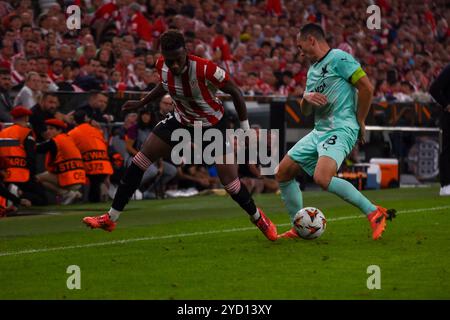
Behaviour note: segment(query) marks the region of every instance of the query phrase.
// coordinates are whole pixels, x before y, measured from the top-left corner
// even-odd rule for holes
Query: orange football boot
[[[110,218],[108,213],[99,216],[89,217],[87,217],[83,218],[83,222],[88,226],[92,228],[92,229],[99,228],[110,232],[114,230],[116,226],[116,222],[112,221]]]
[[[296,230],[293,226],[291,229],[287,231],[282,234],[278,235],[278,239],[284,238],[295,239],[293,238],[301,239]]]
[[[385,230],[386,226],[386,219],[391,220],[396,217],[395,216],[396,210],[394,209],[389,209],[389,210],[380,206],[377,206],[377,209],[369,214],[368,215],[367,217],[370,223],[372,230],[372,236],[373,240],[376,240],[380,238]]]
[[[258,208],[260,214],[260,218],[256,221],[251,220],[262,232],[266,237],[268,239],[271,241],[276,241],[277,239],[277,231],[276,226],[272,223],[270,219],[266,217],[262,210]]]

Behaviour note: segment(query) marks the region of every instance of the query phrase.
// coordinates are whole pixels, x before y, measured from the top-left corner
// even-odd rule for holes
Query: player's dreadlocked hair
[[[183,36],[179,31],[175,30],[168,30],[162,34],[160,39],[161,43],[161,47],[162,51],[170,51],[185,47],[185,41]]]
[[[300,35],[302,39],[305,39],[309,34],[318,40],[325,40],[325,34],[321,26],[317,24],[313,23],[310,23],[303,26],[300,31]]]

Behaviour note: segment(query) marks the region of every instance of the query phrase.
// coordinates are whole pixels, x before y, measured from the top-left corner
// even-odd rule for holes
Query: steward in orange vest
[[[83,159],[86,172],[87,175],[111,175],[113,172],[112,166],[108,154],[108,147],[101,130],[84,121],[87,119],[76,117],[81,115],[85,115],[84,111],[80,110],[75,113],[75,121],[78,125],[67,133],[73,140],[80,151]]]
[[[0,138],[9,138],[19,140],[19,145],[17,146],[2,147],[0,151],[1,155],[8,161],[8,167],[6,170],[6,175],[4,182],[18,183],[30,181],[30,168],[34,168],[34,162],[35,142],[32,129],[28,127],[28,120],[32,112],[24,107],[18,106],[13,109],[10,113],[14,120],[14,124],[0,132]]]
[[[86,174],[89,180],[89,202],[99,202],[101,197],[100,192],[101,184],[105,182],[106,177],[114,173],[108,154],[108,146],[104,138],[102,130],[91,125],[85,111],[83,110],[77,110],[74,115],[74,120],[77,125],[75,128],[68,132],[68,134],[74,141],[81,153],[84,163]]]
[[[81,189],[81,185],[86,184],[86,176],[82,157],[80,152],[72,138],[63,131],[68,127],[64,122],[58,119],[49,119],[45,121],[50,139],[43,143],[37,145],[37,152],[42,153],[46,153],[46,167],[48,171],[38,175],[38,179],[44,186],[62,196],[62,204],[69,204],[74,200],[81,197],[81,193],[75,190]]]
[[[36,170],[35,143],[34,135],[32,131],[28,126],[29,116],[31,115],[31,111],[21,106],[16,106],[10,113],[13,120],[14,124],[0,132],[0,138],[7,138],[19,140],[19,146],[1,147],[0,152],[1,156],[7,161],[8,167],[5,174],[4,181],[7,184],[14,184],[20,189],[22,198],[31,201],[33,205],[46,205],[48,202],[45,190],[37,183],[35,175]]]
[[[27,199],[23,198],[21,199],[16,196],[9,191],[7,187],[3,184],[3,180],[6,175],[6,171],[9,166],[8,161],[5,157],[0,157],[0,218],[5,217],[10,213],[16,212],[19,206],[24,206],[28,207],[31,206],[31,202]],[[8,206],[8,199],[12,204]]]

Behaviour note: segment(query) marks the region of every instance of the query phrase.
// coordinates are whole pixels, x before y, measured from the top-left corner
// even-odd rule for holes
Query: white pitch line
[[[104,242],[59,247],[47,248],[43,248],[6,252],[0,252],[0,257],[4,256],[21,255],[26,254],[47,252],[56,251],[85,248],[104,246],[119,244],[123,244],[143,241],[160,240],[176,238],[180,238],[213,234],[248,231],[251,230],[255,230],[255,227],[247,227],[243,228],[236,228],[221,230],[216,230],[197,232],[176,234],[161,236],[147,237],[127,239]],[[429,211],[434,211],[446,209],[450,209],[450,206],[441,206],[439,207],[423,208],[399,211],[396,214],[405,213],[413,213]],[[355,215],[351,216],[347,216],[329,219],[328,222],[345,220],[356,219],[366,217],[363,215]],[[284,224],[279,224],[276,226],[290,226],[289,222]]]

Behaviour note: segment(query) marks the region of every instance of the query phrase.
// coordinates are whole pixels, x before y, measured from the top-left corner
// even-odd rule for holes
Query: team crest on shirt
[[[326,77],[325,76],[328,72],[327,67],[328,69],[328,64],[327,64],[323,67],[322,68],[322,69],[320,77],[322,78]]]

